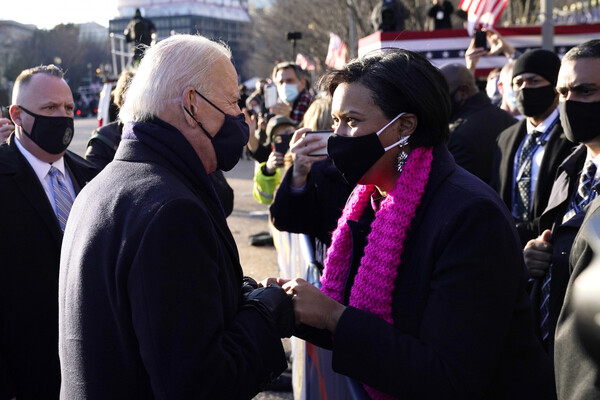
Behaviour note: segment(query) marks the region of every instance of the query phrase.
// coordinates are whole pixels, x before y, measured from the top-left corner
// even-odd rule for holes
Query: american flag
[[[298,53],[296,58],[295,63],[299,66],[304,70],[315,70],[315,64],[308,58],[304,55],[300,53]]]
[[[325,62],[327,66],[333,69],[342,69],[345,64],[347,60],[347,54],[348,50],[347,46],[341,39],[341,38],[333,33],[330,33],[330,39],[327,56]]]
[[[449,30],[426,31],[376,32],[358,40],[358,54],[360,58],[371,51],[384,48],[401,48],[418,52],[425,56],[435,65],[439,67],[448,63],[465,63],[465,52],[471,42],[471,38],[465,29],[447,29]],[[554,52],[561,57],[571,48],[586,41],[600,37],[600,23],[594,24],[560,25],[554,25]],[[527,26],[525,27],[495,28],[505,40],[522,53],[530,49],[542,47],[541,26]],[[477,65],[476,76],[486,76],[491,69],[504,66],[508,60],[502,53],[497,55],[482,57]]]
[[[467,22],[467,29],[470,35],[472,35],[475,29],[484,28],[493,28],[498,21],[503,11],[508,4],[508,0],[461,0],[459,4],[459,8],[466,12],[468,17]]]

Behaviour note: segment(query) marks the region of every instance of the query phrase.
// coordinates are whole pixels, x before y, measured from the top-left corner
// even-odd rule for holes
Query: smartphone
[[[274,106],[277,102],[278,97],[276,85],[272,83],[265,86],[265,107],[268,109]]]
[[[480,30],[476,30],[474,33],[475,43],[475,47],[478,48],[482,48],[486,50],[489,50],[488,45],[486,32]]]
[[[273,144],[272,149],[276,152],[283,154],[287,152],[289,148],[289,144],[293,134],[291,133],[286,133],[282,134],[273,136]]]
[[[320,138],[320,143],[322,143],[322,147],[308,154],[308,155],[313,156],[327,156],[327,141],[330,135],[332,135],[334,131],[332,130],[317,130],[319,131],[314,131],[306,132],[306,135],[318,135]]]

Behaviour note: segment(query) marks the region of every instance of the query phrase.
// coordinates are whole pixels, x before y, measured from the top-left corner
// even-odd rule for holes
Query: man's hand
[[[488,42],[490,43],[490,50],[488,54],[491,55],[502,53],[509,59],[516,51],[514,47],[509,43],[505,41],[499,33],[495,30],[491,28],[483,29],[486,33]]]
[[[10,135],[14,130],[14,125],[13,125],[11,120],[7,118],[0,118],[0,143],[1,143],[7,140]]]
[[[526,245],[524,249],[524,257],[527,268],[531,277],[534,278],[541,278],[546,274],[552,261],[552,244],[550,243],[552,236],[550,230],[546,230],[536,239],[530,240]]]
[[[470,43],[470,44],[465,53],[465,59],[466,67],[473,73],[475,73],[476,67],[481,57],[489,54],[484,48],[479,47],[479,48],[475,47],[475,39],[473,38]]]
[[[269,109],[270,113],[277,115],[286,116],[284,117],[290,118],[291,113],[292,109],[291,105],[288,104],[283,102],[278,102],[273,106]]]
[[[277,285],[272,285],[265,287],[260,287],[245,295],[245,302],[244,306],[249,307],[253,307],[262,314],[264,318],[275,326],[281,337],[290,337],[295,326],[293,305],[291,299],[281,287]]]

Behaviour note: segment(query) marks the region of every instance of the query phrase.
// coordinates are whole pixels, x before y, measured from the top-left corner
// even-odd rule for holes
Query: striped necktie
[[[592,188],[597,169],[596,165],[594,164],[592,160],[588,160],[585,165],[581,175],[579,181],[578,189],[574,199],[574,202],[577,212],[584,210],[584,209],[591,200]]]
[[[577,190],[574,194],[570,203],[569,210],[564,216],[563,223],[575,215],[585,210],[594,196],[592,194],[592,188],[597,168],[592,160],[588,160],[585,165],[579,178],[579,182]],[[540,316],[540,326],[542,334],[542,339],[546,340],[550,333],[548,324],[549,310],[549,303],[552,273],[552,265],[551,265],[542,282],[541,291]]]
[[[60,227],[64,231],[67,219],[73,203],[73,199],[65,183],[62,173],[56,168],[53,165],[48,173],[50,177],[50,182],[56,206],[55,210]]]
[[[518,166],[518,175],[516,199],[516,209],[518,217],[525,222],[530,219],[530,209],[531,177],[532,160],[537,146],[537,140],[543,132],[535,131],[528,135],[521,150]]]

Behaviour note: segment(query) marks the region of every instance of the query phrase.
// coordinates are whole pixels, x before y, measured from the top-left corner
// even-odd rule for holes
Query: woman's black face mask
[[[348,184],[353,187],[357,185],[359,181],[367,172],[387,151],[396,146],[401,145],[407,141],[409,136],[404,137],[395,143],[385,148],[382,145],[379,139],[379,135],[390,125],[406,113],[401,113],[381,129],[377,132],[357,137],[348,137],[334,134],[329,137],[327,145],[327,152],[333,163],[340,172]]]

